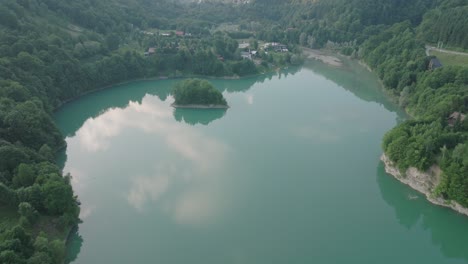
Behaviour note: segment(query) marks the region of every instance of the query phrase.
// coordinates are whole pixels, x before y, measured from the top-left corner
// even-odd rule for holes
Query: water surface
[[[169,93],[174,80],[136,82],[88,95],[67,105],[56,114],[56,120],[66,138],[69,147],[61,157],[65,171],[73,174],[73,186],[82,203],[81,217],[83,221],[70,242],[68,258],[73,263],[156,263],[169,264],[198,263],[202,264],[235,263],[249,264],[322,263],[468,263],[468,219],[449,210],[431,205],[422,196],[385,174],[379,158],[381,151],[380,144],[383,134],[404,118],[382,93],[375,77],[353,62],[348,62],[343,69],[332,68],[317,62],[311,62],[301,68],[293,68],[273,74],[238,80],[211,80],[214,85],[223,92],[231,108],[227,110],[175,110],[169,106],[174,101]]]

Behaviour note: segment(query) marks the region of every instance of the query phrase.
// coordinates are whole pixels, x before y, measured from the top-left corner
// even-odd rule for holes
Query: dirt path
[[[426,45],[426,55],[429,56],[430,56],[430,51],[433,50],[444,53],[452,54],[457,55],[468,56],[468,53],[453,51],[443,49],[439,49],[435,47]]]

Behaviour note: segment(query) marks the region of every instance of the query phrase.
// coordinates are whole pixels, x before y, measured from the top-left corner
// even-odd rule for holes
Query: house
[[[151,48],[150,47],[146,53],[145,51],[145,56],[147,56],[154,55],[156,52],[156,48],[152,47]]]
[[[457,122],[457,121],[462,122],[466,119],[466,115],[463,114],[459,112],[453,112],[447,119],[448,125],[453,127]]]
[[[241,56],[243,59],[247,59],[251,60],[252,58],[252,56],[250,52],[241,52]]]
[[[280,44],[278,42],[278,44],[274,46],[275,51],[278,52],[287,52],[290,50],[288,50],[286,45]]]
[[[161,36],[166,36],[164,37],[170,36],[170,33],[160,33]]]
[[[264,46],[264,50],[272,48],[274,51],[279,52],[288,52],[287,45],[281,44],[282,43],[273,42],[271,43],[266,43]]]
[[[442,67],[442,65],[440,61],[435,57],[431,59],[429,63],[429,70],[434,70],[438,68]]]
[[[281,44],[276,42],[272,42],[270,43],[265,43],[264,45],[264,49],[275,48],[279,45]]]
[[[184,36],[184,31],[176,31],[175,35],[176,33],[176,36],[182,36],[180,37]]]

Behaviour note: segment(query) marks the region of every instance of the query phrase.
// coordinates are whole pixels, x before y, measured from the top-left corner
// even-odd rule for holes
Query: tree
[[[9,10],[2,6],[1,8],[0,6],[0,24],[10,28],[17,28],[18,26],[18,20],[15,14],[9,11]]]
[[[259,47],[258,40],[252,38],[252,39],[249,40],[250,47],[255,50],[257,50]]]
[[[18,208],[18,212],[21,216],[26,218],[30,224],[33,224],[38,220],[39,216],[37,210],[28,203],[27,202],[23,202],[19,204]]]
[[[49,245],[49,250],[52,257],[53,262],[57,264],[63,263],[63,262],[65,255],[65,243],[59,240],[53,240]]]
[[[25,187],[29,186],[33,184],[36,176],[35,173],[33,166],[29,165],[30,164],[21,163],[18,168],[18,173],[14,176],[12,181],[14,186],[17,188],[20,187]]]
[[[29,155],[26,152],[23,148],[20,148],[10,144],[5,144],[4,146],[0,145],[0,171],[8,171],[12,172],[20,163],[28,162],[30,159]]]
[[[74,202],[73,193],[71,186],[67,184],[62,180],[55,179],[51,179],[45,183],[42,187],[42,192],[44,196],[44,205],[48,213],[55,215],[60,215],[62,214],[71,208]]]
[[[49,161],[53,161],[54,159],[54,153],[52,149],[46,144],[44,144],[39,150],[39,154],[45,158],[45,159]]]
[[[28,258],[27,264],[49,264],[54,262],[52,260],[48,253],[44,252],[36,252],[29,260]]]
[[[18,254],[18,256],[27,257],[31,256],[33,252],[33,247],[30,234],[26,232],[23,227],[17,225],[12,228],[8,230],[4,233],[4,240],[2,244],[0,244],[0,251],[10,250],[14,250],[15,255]],[[9,253],[8,258],[15,257]],[[24,263],[22,261],[17,263]],[[0,263],[5,263],[4,261]]]
[[[5,250],[0,252],[0,263],[5,264],[20,264],[25,263],[25,260],[13,250]]]

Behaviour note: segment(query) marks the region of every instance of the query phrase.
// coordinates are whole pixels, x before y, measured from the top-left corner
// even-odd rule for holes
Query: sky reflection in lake
[[[174,122],[173,109],[170,105],[172,98],[162,101],[155,96],[145,95],[141,103],[131,101],[126,108],[110,108],[97,117],[88,119],[76,133],[75,137],[66,139],[70,146],[76,145],[80,146],[81,151],[90,155],[96,152],[113,151],[112,141],[129,130],[136,130],[149,135],[155,141],[147,147],[159,147],[153,151],[164,152],[164,156],[152,158],[149,166],[153,168],[153,175],[127,175],[129,189],[125,194],[127,202],[138,212],[143,213],[148,210],[161,210],[170,215],[180,224],[200,224],[214,216],[219,206],[222,185],[222,170],[229,151],[229,146],[218,139],[207,136],[200,131],[184,123]],[[86,192],[86,186],[92,182],[87,176],[86,168],[80,168],[83,172],[73,167],[67,169],[74,174],[74,185],[78,187],[80,192]],[[127,159],[139,159],[141,154],[146,155],[152,151],[135,151],[122,153]],[[84,204],[81,217],[86,218],[92,213],[94,206]],[[182,162],[185,166],[179,166],[173,161]],[[166,195],[167,191],[171,191],[172,195]]]
[[[78,248],[69,254],[76,264],[99,263],[195,263],[206,264],[229,263],[257,264],[308,263],[418,263],[434,264],[466,263],[466,236],[457,236],[467,227],[465,219],[433,206],[423,199],[407,200],[407,188],[378,169],[382,135],[402,119],[395,112],[395,107],[380,92],[377,80],[368,73],[350,71],[357,68],[336,69],[313,63],[281,77],[273,75],[235,80],[212,80],[213,84],[224,93],[231,108],[225,112],[175,111],[171,106],[170,88],[174,81],[139,82],[90,95],[67,106],[57,114],[58,123],[68,138],[64,171],[72,173],[74,189],[82,202],[81,223],[73,241]]]

